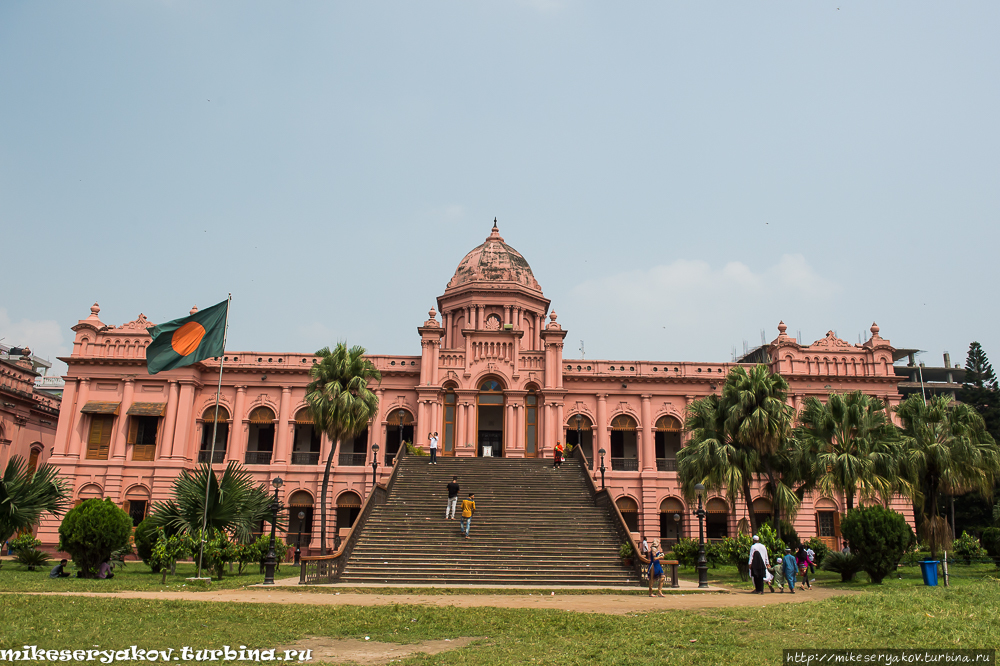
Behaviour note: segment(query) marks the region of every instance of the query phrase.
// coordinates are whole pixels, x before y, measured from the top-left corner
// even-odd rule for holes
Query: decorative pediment
[[[825,337],[816,341],[808,347],[811,349],[836,349],[840,350],[853,349],[855,346],[845,340],[838,338],[832,330],[827,333]]]
[[[143,313],[139,313],[141,314],[134,320],[116,327],[111,327],[111,330],[143,331],[156,325],[154,323],[149,321]]]

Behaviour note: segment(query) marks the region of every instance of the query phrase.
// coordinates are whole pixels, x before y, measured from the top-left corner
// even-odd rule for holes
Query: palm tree
[[[152,516],[155,525],[165,528],[169,533],[194,534],[201,530],[203,515],[206,520],[206,530],[209,536],[218,531],[230,534],[237,542],[246,543],[252,540],[256,527],[264,520],[272,520],[271,507],[272,498],[265,485],[256,483],[251,473],[235,461],[230,461],[222,475],[218,477],[207,462],[194,471],[183,470],[173,483],[173,499],[155,505]],[[208,503],[205,511],[206,484],[208,484]]]
[[[365,357],[365,349],[359,345],[348,349],[345,343],[338,343],[332,352],[327,346],[316,353],[320,360],[310,368],[311,381],[307,388],[306,401],[314,421],[328,436],[332,444],[325,468],[321,489],[320,512],[320,540],[321,554],[326,555],[326,533],[328,489],[332,463],[340,441],[354,438],[362,432],[378,413],[378,398],[368,387],[369,381],[381,382],[381,375],[372,362]]]
[[[832,393],[825,403],[814,397],[808,398],[799,417],[799,426],[795,432],[801,458],[817,481],[818,488],[826,495],[838,490],[844,494],[848,510],[854,509],[855,497],[868,498],[879,497],[886,502],[896,491],[909,492],[908,484],[901,485],[898,451],[893,445],[896,430],[888,418],[884,402],[858,391],[846,394]]]
[[[991,497],[994,482],[1000,472],[1000,449],[986,430],[982,417],[971,406],[954,402],[947,396],[934,396],[925,402],[919,395],[912,395],[894,409],[902,422],[903,449],[901,468],[910,481],[923,486],[922,535],[931,547],[931,558],[935,559],[938,548],[947,544],[949,532],[947,520],[940,515],[939,502],[945,493],[978,491],[986,498]]]
[[[754,451],[759,460],[759,465],[755,471],[766,478],[765,490],[771,497],[775,517],[779,519],[783,510],[791,516],[797,511],[801,501],[793,487],[798,481],[795,467],[788,464],[794,410],[787,402],[788,385],[785,379],[761,363],[747,371],[744,367],[734,367],[728,375],[722,391],[722,402],[726,409],[725,428],[740,446]],[[747,504],[752,528],[756,530],[756,523],[751,504]],[[780,538],[780,520],[775,520],[778,526]]]
[[[64,481],[57,474],[56,468],[44,464],[32,473],[22,457],[15,455],[10,458],[0,481],[0,543],[4,543],[19,531],[32,529],[39,521],[43,513],[48,512],[56,516],[63,515],[69,494]]]
[[[695,401],[688,407],[684,429],[691,434],[690,441],[677,453],[677,467],[683,493],[689,498],[695,497],[695,484],[702,483],[709,489],[724,489],[731,507],[742,499],[746,504],[751,523],[751,530],[755,532],[757,527],[752,508],[751,481],[759,464],[759,455],[751,449],[740,445],[726,428],[727,409],[719,396],[714,394]]]

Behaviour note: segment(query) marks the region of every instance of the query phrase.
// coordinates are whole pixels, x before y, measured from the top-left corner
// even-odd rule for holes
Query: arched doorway
[[[707,501],[705,506],[706,516],[705,522],[706,538],[711,539],[721,539],[729,536],[728,532],[729,522],[729,507],[725,500],[718,498],[712,498]]]
[[[833,550],[839,550],[841,537],[840,528],[840,514],[837,505],[832,499],[822,498],[815,504],[816,518],[816,532],[821,541],[829,548]]]
[[[456,430],[457,400],[454,386],[449,386],[445,388],[444,403],[444,408],[441,443],[441,449],[440,453],[445,456],[454,456],[456,447]]]
[[[657,421],[654,436],[657,471],[676,471],[676,458],[681,442],[681,424],[679,420],[671,416],[662,416]]]
[[[638,471],[637,442],[637,424],[634,418],[626,414],[620,414],[612,419],[611,426],[612,430],[610,440],[612,470],[631,471]]]
[[[289,543],[294,537],[296,543],[305,548],[310,544],[313,519],[313,498],[307,491],[299,490],[291,494],[288,501],[289,509],[289,521],[287,535]]]
[[[249,418],[249,426],[247,447],[245,457],[245,464],[270,464],[274,446],[275,430],[275,412],[267,406],[260,406],[251,411]]]
[[[584,452],[588,458],[592,458],[593,445],[592,422],[586,415],[580,414],[570,415],[565,426],[565,441],[567,445],[577,446],[582,444]]]
[[[504,411],[503,407],[504,401],[503,388],[497,381],[489,379],[481,383],[477,400],[477,417],[478,443],[477,452],[480,457],[499,457],[503,455]]]
[[[145,518],[149,510],[150,498],[150,492],[145,486],[136,485],[128,489],[125,496],[125,500],[123,508],[126,513],[128,513],[133,522],[133,527],[137,527]]]
[[[214,405],[205,410],[201,419],[202,434],[198,462],[203,463],[209,461],[209,455],[213,456],[212,463],[217,464],[225,461],[226,452],[229,433],[229,425],[230,415],[227,409],[221,406],[218,407],[218,416],[216,420],[216,409]],[[214,455],[210,453],[213,449],[212,443],[213,431],[215,435]]]
[[[660,505],[660,536],[661,544],[665,549],[674,544],[682,538],[684,527],[684,519],[685,513],[683,504],[678,498],[665,498]]]
[[[362,506],[361,497],[356,493],[352,491],[348,491],[341,494],[337,499],[336,529],[339,537],[342,531],[352,527],[360,512]]]
[[[414,425],[413,415],[407,410],[402,408],[394,408],[388,413],[386,418],[387,426],[386,430],[385,453],[383,464],[391,466],[393,461],[403,442],[413,443]],[[365,464],[363,458],[361,464]]]
[[[319,428],[315,427],[312,416],[308,408],[301,408],[295,416],[294,440],[291,463],[295,465],[315,465],[319,463],[321,439],[321,434]]]
[[[616,505],[626,525],[630,532],[638,532],[638,504],[633,498],[626,496],[616,499]]]

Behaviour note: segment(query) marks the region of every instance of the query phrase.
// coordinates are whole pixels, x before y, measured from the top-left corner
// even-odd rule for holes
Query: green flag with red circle
[[[148,329],[153,339],[146,349],[147,368],[150,374],[189,365],[205,359],[221,356],[224,352],[224,344],[229,300],[199,311],[187,317],[173,320]]]

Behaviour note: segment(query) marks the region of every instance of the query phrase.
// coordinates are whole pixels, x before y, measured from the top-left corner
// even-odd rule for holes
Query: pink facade
[[[731,363],[563,359],[564,330],[523,257],[503,241],[495,225],[488,239],[465,257],[418,331],[422,353],[417,356],[371,356],[384,378],[375,389],[381,411],[367,433],[354,442],[342,442],[334,461],[332,493],[343,526],[371,483],[371,444],[379,444],[379,476],[402,438],[425,446],[431,432],[440,432],[443,455],[527,457],[550,456],[555,442],[582,443],[591,462],[605,449],[606,483],[637,531],[670,539],[698,534],[674,471],[686,406],[720,389]],[[149,376],[144,361],[150,323],[143,316],[118,328],[102,323],[96,303],[89,317],[78,322],[65,388],[52,461],[71,482],[75,499],[108,496],[140,517],[151,501],[165,499],[178,472],[204,461],[211,436],[219,360]],[[216,461],[240,460],[264,483],[279,475],[285,480],[283,499],[307,515],[300,526],[293,509],[290,536],[319,532],[318,499],[323,467],[332,443],[312,431],[304,401],[312,354],[226,351]],[[797,409],[806,397],[859,389],[897,405],[899,398],[891,346],[872,325],[872,337],[862,345],[851,345],[831,333],[808,347],[786,335],[783,322],[765,357],[791,383],[790,400]],[[845,509],[841,497],[807,497],[794,525],[801,537],[836,530],[835,515]],[[709,498],[709,536],[733,535],[746,510],[714,495]],[[39,537],[54,544],[56,520],[44,523]],[[912,521],[912,508],[901,500],[894,506]],[[766,498],[755,503],[755,513],[770,513]]]
[[[33,468],[45,463],[52,454],[61,399],[35,390],[35,379],[40,375],[32,367],[30,350],[24,349],[24,356],[0,358],[0,469],[5,468],[11,457],[17,454]]]

